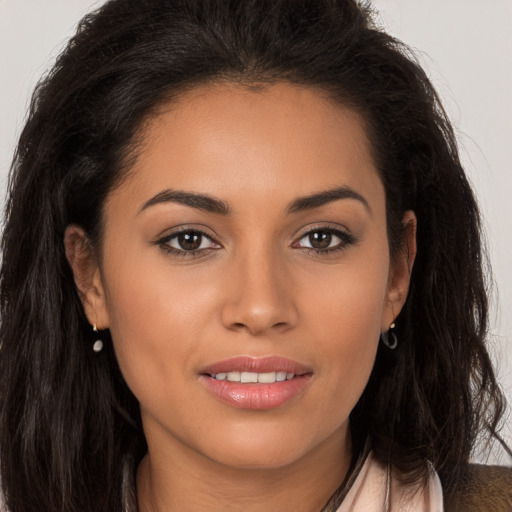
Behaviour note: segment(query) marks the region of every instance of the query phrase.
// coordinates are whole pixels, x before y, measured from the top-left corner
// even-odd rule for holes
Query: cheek
[[[374,255],[369,252],[363,255],[358,254],[354,257],[348,258],[344,264],[317,272],[308,276],[307,281],[303,283],[302,288],[310,292],[304,295],[306,301],[301,308],[310,315],[316,329],[329,331],[333,337],[337,335],[343,339],[350,339],[359,338],[362,342],[369,337],[374,338],[379,336],[380,331],[381,317],[387,306],[387,290],[389,267],[388,257],[382,258],[379,251],[375,251]]]
[[[192,310],[188,301],[181,298],[177,300],[176,284],[171,281],[145,258],[132,251],[129,257],[112,257],[105,265],[105,274],[109,277],[105,286],[110,323],[110,328],[117,358],[124,377],[132,391],[140,401],[144,401],[147,390],[161,389],[163,377],[171,386],[177,374],[173,367],[178,365],[185,366],[195,348],[190,343],[194,332],[200,329],[197,315],[192,316]]]
[[[194,270],[193,274],[169,264],[165,256],[157,251],[150,251],[134,248],[121,254],[109,254],[109,261],[104,262],[107,278],[105,287],[110,323],[110,328],[119,365],[126,382],[140,402],[150,407],[158,409],[158,399],[165,405],[173,397],[187,396],[186,392],[180,392],[185,384],[184,376],[194,374],[197,357],[205,338],[211,330],[210,326],[217,310],[218,298],[222,276],[216,277],[218,272]]]
[[[310,331],[316,340],[315,353],[323,359],[319,366],[339,403],[343,403],[345,412],[349,412],[361,395],[372,371],[379,340],[381,322],[383,313],[386,307],[387,287],[387,263],[377,260],[367,260],[364,264],[351,266],[345,271],[333,272],[326,281],[329,285],[319,289],[309,297],[307,309],[310,313]]]

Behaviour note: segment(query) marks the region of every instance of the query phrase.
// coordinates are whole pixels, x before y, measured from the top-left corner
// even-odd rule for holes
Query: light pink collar
[[[337,512],[443,512],[443,497],[441,483],[437,474],[433,468],[427,482],[424,486],[405,485],[400,483],[388,467],[375,460],[371,452],[364,464]]]

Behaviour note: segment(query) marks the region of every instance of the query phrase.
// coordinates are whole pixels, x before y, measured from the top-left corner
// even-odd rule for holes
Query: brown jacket
[[[494,466],[471,464],[462,472],[458,482],[451,493],[444,493],[444,506],[445,512],[512,512],[512,467]]]

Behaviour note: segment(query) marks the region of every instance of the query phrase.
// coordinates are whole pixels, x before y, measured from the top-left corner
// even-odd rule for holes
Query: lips
[[[243,356],[239,356],[217,362],[204,368],[201,373],[207,375],[215,375],[219,373],[240,372],[250,372],[261,373],[278,372],[293,373],[298,376],[313,372],[310,368],[295,361],[287,358],[276,356],[261,357]]]
[[[236,408],[253,409],[270,409],[282,406],[302,393],[307,386],[312,375],[312,370],[304,365],[290,359],[276,356],[257,358],[249,356],[239,356],[209,365],[201,371],[201,379],[207,390],[222,402]]]

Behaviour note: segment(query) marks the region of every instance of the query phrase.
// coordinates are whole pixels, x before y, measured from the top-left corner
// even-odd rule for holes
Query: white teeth
[[[257,374],[258,379],[257,379],[259,383],[272,383],[276,382],[276,372],[269,372],[267,373],[261,373]]]
[[[226,380],[231,382],[252,383],[269,383],[280,382],[293,379],[296,375],[293,373],[289,373],[280,371],[278,372],[272,372],[260,373],[243,371],[245,372],[240,372],[232,371],[234,372],[220,373],[211,376],[217,380]]]
[[[241,372],[240,381],[240,382],[245,383],[257,383],[258,381],[258,373],[252,372]]]
[[[240,382],[240,378],[241,374],[240,372],[229,372],[226,374],[226,378],[228,381],[235,382]]]

